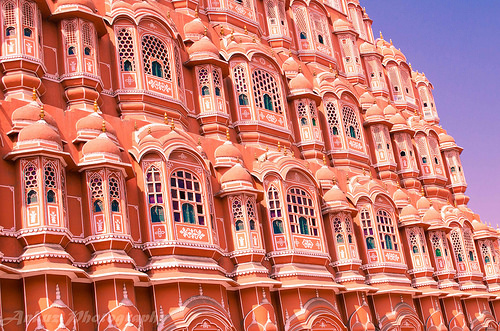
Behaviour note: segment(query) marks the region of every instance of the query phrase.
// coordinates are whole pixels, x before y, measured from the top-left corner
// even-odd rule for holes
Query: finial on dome
[[[367,173],[365,168],[363,168],[363,176],[366,176]]]
[[[138,130],[137,123],[138,122],[134,121],[134,131],[137,131]]]
[[[348,174],[346,174],[346,182],[349,183],[350,182],[350,178]]]
[[[94,109],[94,113],[95,111],[97,114],[98,110],[98,106],[97,99],[94,100],[94,106],[93,104]]]
[[[284,149],[284,156],[287,156],[288,155],[288,151],[286,147]]]
[[[248,30],[246,25],[245,24],[244,29],[245,34],[248,34]]]
[[[333,68],[331,64],[329,64],[329,69],[330,73],[333,73]]]
[[[290,47],[289,51],[288,55],[290,56],[288,57],[292,57],[292,51]]]
[[[314,69],[312,73],[315,78],[317,74],[315,70]]]
[[[223,37],[225,34],[224,28],[222,25],[220,29],[220,33]]]
[[[198,18],[198,6],[195,11],[195,18]]]
[[[323,163],[326,167],[327,163],[326,160],[326,156],[324,153],[322,159],[323,159]]]
[[[401,188],[399,180],[398,182],[397,180],[396,185],[398,189]]]
[[[234,28],[231,33],[231,40],[234,41],[235,41],[234,32]]]
[[[106,131],[105,119],[104,121],[103,119],[102,124],[102,132],[105,133]]]
[[[379,31],[380,35],[380,39],[384,40],[384,39],[383,35],[381,31]]]
[[[278,152],[281,152],[281,144],[279,140],[277,146]]]
[[[391,38],[390,40],[390,44],[393,45],[393,42]]]
[[[167,18],[170,18],[170,11],[167,11]]]
[[[40,107],[40,115],[39,115],[41,120],[44,120],[45,115],[44,112],[44,107],[42,104]]]
[[[167,124],[168,126],[168,117],[166,111],[164,114],[164,124]]]
[[[198,146],[201,146],[201,137],[198,137],[198,143],[197,141]]]
[[[425,191],[423,185],[421,188],[421,195],[424,196],[425,196]]]
[[[123,282],[123,292],[122,290],[123,294],[123,298],[125,299],[128,299],[128,292],[126,286],[125,282],[124,284]]]
[[[175,124],[173,119],[171,119],[170,127],[172,131],[175,129]]]
[[[204,36],[207,36],[208,30],[206,26],[204,29]]]
[[[230,141],[230,136],[229,129],[226,129],[226,140],[229,141]]]
[[[61,295],[60,291],[59,286],[60,285],[56,284],[56,300],[61,300]]]
[[[454,207],[457,208],[457,202],[458,201],[454,200]]]
[[[337,181],[335,177],[333,177],[332,180],[332,184],[335,186],[337,183]]]
[[[300,64],[298,68],[298,73],[301,73],[302,72],[302,68]]]
[[[152,131],[150,126],[148,129],[148,134],[150,134],[151,136]]]
[[[37,95],[36,88],[33,88],[32,92],[33,92],[32,96],[32,100],[35,101],[37,100]]]
[[[408,63],[410,70],[413,71],[411,63]]]

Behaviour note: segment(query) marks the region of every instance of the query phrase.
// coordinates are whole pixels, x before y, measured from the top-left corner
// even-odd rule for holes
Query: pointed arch
[[[316,297],[309,300],[300,311],[289,317],[285,324],[285,329],[291,331],[297,331],[305,329],[308,330],[321,330],[325,325],[335,330],[343,330],[347,331],[346,327],[343,323],[339,311],[328,301],[320,297]]]

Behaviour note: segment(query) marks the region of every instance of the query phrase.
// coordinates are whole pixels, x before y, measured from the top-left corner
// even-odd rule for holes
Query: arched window
[[[375,241],[373,237],[367,237],[366,240],[367,249],[375,249]]]
[[[401,157],[405,157],[406,156],[406,152],[405,151],[401,151],[400,154]]]
[[[436,257],[441,257],[442,255],[441,249],[437,248],[436,249],[435,251]]]
[[[490,260],[489,256],[485,256],[484,260],[485,258],[485,263],[489,263],[490,261]]]
[[[351,234],[349,234],[348,237],[348,243],[352,244],[353,242],[353,238]]]
[[[246,71],[242,64],[237,66],[233,68],[233,82],[235,90],[236,91],[239,105],[246,106],[244,105],[249,105],[249,100],[247,95],[248,93],[247,76]]]
[[[164,222],[165,218],[164,215],[164,209],[162,205],[164,202],[163,195],[161,174],[159,169],[153,166],[147,170],[146,175],[146,186],[147,196],[148,202],[150,209],[151,222]]]
[[[273,185],[268,190],[267,194],[268,202],[268,207],[270,218],[273,228],[273,234],[279,234],[284,233],[283,223],[281,219],[283,217],[282,212],[281,204],[279,196],[278,191]]]
[[[249,105],[249,101],[247,96],[245,94],[241,94],[241,96],[240,94],[238,98],[239,100],[239,105]]]
[[[460,253],[456,256],[458,256],[458,260],[459,262],[463,262],[463,259],[461,254]]]
[[[276,234],[280,234],[284,233],[283,222],[280,220],[274,220],[272,224],[273,224],[273,233]]]
[[[356,135],[355,128],[353,126],[349,126],[349,135],[353,138],[357,138]]]
[[[299,233],[305,235],[311,235],[318,236],[318,226],[315,214],[315,210],[312,198],[309,193],[299,188],[290,188],[287,193],[287,207],[290,223],[290,228],[292,233]]]
[[[33,204],[38,202],[37,193],[35,190],[30,190],[27,195],[27,203],[28,205]]]
[[[103,187],[103,182],[101,176],[97,174],[95,174],[90,180],[90,184],[91,198],[93,206],[93,209],[94,213],[100,213],[104,211],[103,198],[104,200]]]
[[[379,210],[376,215],[377,225],[377,229],[380,237],[380,241],[383,249],[394,250],[398,250],[397,242],[396,237],[396,231],[393,225],[392,219],[389,213],[384,210]]]
[[[15,9],[16,9],[14,3],[11,1],[5,1],[2,9],[4,27],[6,36],[11,36],[15,35],[15,27],[17,24],[17,18],[18,16]]]
[[[474,261],[474,255],[472,251],[469,251],[469,257],[470,261]]]
[[[132,68],[132,64],[129,60],[125,60],[123,63],[123,71],[130,71],[134,70]]]
[[[300,234],[307,235],[309,235],[309,230],[308,223],[306,219],[307,218],[301,217],[300,216],[299,221]]]
[[[120,211],[119,202],[117,200],[113,200],[111,203],[111,211],[114,212],[118,212]]]
[[[182,206],[182,219],[184,223],[196,224],[195,215],[194,208],[192,204],[188,203],[183,203]]]
[[[248,198],[246,205],[247,217],[249,221],[249,227],[251,231],[256,230],[256,216],[254,204],[253,200],[249,199]]]
[[[243,231],[244,229],[244,225],[243,221],[239,220],[237,222],[236,220],[235,226],[235,230],[238,231]]]
[[[336,237],[337,244],[338,243],[344,243],[344,238],[342,234],[338,234]]]
[[[85,47],[84,50],[84,55],[89,56],[90,56],[92,52],[91,53],[91,48],[89,47]]]
[[[152,61],[151,66],[151,74],[158,77],[162,78],[163,76],[163,72],[161,64],[158,61],[154,60],[156,61]]]
[[[155,36],[150,35],[146,35],[142,37],[142,50],[144,70],[146,74],[147,74],[166,79],[167,80],[172,80],[170,65],[170,57],[167,48],[166,44],[161,40]]]
[[[38,180],[37,169],[34,165],[30,163],[24,167],[24,186],[26,197],[26,203],[29,204],[38,203],[38,193],[37,195],[38,188]]]
[[[68,49],[68,55],[75,55],[76,53],[76,48],[74,46],[70,46]]]
[[[56,195],[54,191],[52,190],[48,190],[46,196],[47,203],[56,203]]]
[[[150,210],[151,221],[154,223],[160,223],[165,221],[164,216],[164,210],[162,206],[152,206]]]
[[[122,71],[135,71],[135,51],[134,47],[135,41],[133,32],[132,28],[122,28],[116,32],[117,40],[118,53]]]
[[[356,139],[361,139],[361,137],[359,125],[356,113],[355,112],[351,107],[347,106],[343,106],[342,111],[342,118],[345,128],[346,135]]]
[[[109,189],[109,193],[111,204],[111,211],[114,212],[119,212],[120,210],[120,202],[119,204],[120,198],[120,193],[119,182],[117,178],[113,176],[109,178],[108,183]]]
[[[324,40],[322,35],[318,35],[318,42],[322,44],[324,44]]]
[[[243,213],[243,209],[241,201],[239,198],[238,198],[233,201],[232,206],[232,211],[233,219],[235,223],[235,227],[236,231],[240,231],[244,230],[244,221],[243,223],[244,218]]]
[[[46,199],[47,203],[56,203],[56,192],[57,188],[56,169],[55,165],[50,162],[49,162],[45,165],[44,170],[44,183],[46,195]]]
[[[283,109],[282,102],[281,93],[279,85],[276,80],[275,76],[269,72],[261,69],[257,69],[252,72],[252,83],[254,94],[255,103],[258,108],[264,109],[275,112],[279,114],[283,114]]]
[[[221,96],[221,89],[219,87],[215,87],[215,95],[217,96]]]
[[[386,234],[384,237],[385,245],[385,249],[389,249],[392,250],[393,248],[392,237],[390,235]]]
[[[414,245],[412,248],[413,253],[418,254],[419,252],[418,247]]]
[[[104,211],[104,209],[103,202],[101,200],[97,199],[98,200],[94,200],[93,205],[93,211],[96,213],[100,213]]]
[[[200,182],[196,176],[190,172],[183,170],[178,170],[173,172],[170,178],[170,187],[172,202],[174,221],[177,222],[181,222],[181,212],[182,214],[182,221],[185,223],[204,225],[206,224],[206,215],[204,210],[203,193],[201,187]]]
[[[263,96],[264,104],[264,108],[268,110],[273,111],[273,103],[271,98],[268,94],[264,94]]]
[[[307,34],[304,32],[300,32],[300,39],[305,40],[307,39]]]
[[[361,226],[362,226],[364,237],[365,235],[367,245],[367,249],[374,249],[375,247],[375,242],[373,237],[374,233],[370,213],[367,209],[362,209],[360,213]]]
[[[205,96],[210,95],[209,87],[208,86],[204,86],[201,88],[202,96]]]
[[[33,32],[32,33],[32,29],[28,28],[24,28],[24,36],[29,37],[31,37]]]

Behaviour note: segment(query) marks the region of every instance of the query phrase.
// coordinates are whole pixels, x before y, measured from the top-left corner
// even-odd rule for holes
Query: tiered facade
[[[0,330],[11,330],[243,330],[497,330],[500,317],[500,269],[499,232],[484,224],[467,206],[466,183],[459,156],[462,150],[440,125],[430,83],[424,74],[412,69],[402,52],[382,37],[374,39],[370,19],[357,0],[144,0],[1,0],[0,216]]]

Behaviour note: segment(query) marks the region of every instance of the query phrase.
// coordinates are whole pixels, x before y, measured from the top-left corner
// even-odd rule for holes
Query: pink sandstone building
[[[500,267],[499,234],[467,207],[466,183],[460,159],[461,149],[440,125],[431,86],[425,75],[411,68],[402,52],[381,36],[375,40],[368,15],[357,0],[1,0],[0,223],[0,329],[37,331],[232,330],[238,331],[277,330],[497,330],[500,317]]]

